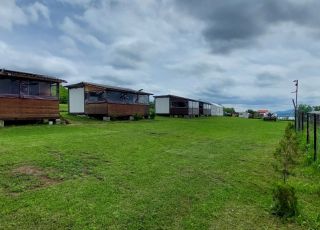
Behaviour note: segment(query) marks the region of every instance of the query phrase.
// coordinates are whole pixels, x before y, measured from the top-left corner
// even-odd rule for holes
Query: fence
[[[319,134],[320,120],[320,113],[318,112],[312,112],[308,113],[300,112],[296,114],[295,125],[296,131],[302,132],[304,133],[305,131],[306,139],[306,143],[312,148],[313,152],[313,160],[316,161],[318,157],[319,145],[319,140],[320,132]]]

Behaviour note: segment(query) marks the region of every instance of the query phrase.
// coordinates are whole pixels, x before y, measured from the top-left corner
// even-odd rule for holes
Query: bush
[[[149,113],[151,114],[149,115],[150,117],[150,119],[155,119],[155,112],[153,111]]]
[[[272,209],[272,213],[275,215],[286,218],[291,217],[292,217],[298,214],[297,203],[297,199],[295,193],[295,189],[291,186],[287,184],[278,184],[274,190],[273,193],[273,198],[274,204]]]
[[[266,116],[262,119],[265,121],[277,121],[277,117],[272,113],[268,113],[267,116]]]
[[[299,141],[297,136],[294,130],[294,126],[290,122],[286,128],[285,133],[282,139],[280,140],[279,145],[274,154],[275,157],[277,161],[275,162],[274,166],[276,171],[280,174],[285,184],[288,178],[288,177],[291,173],[296,163],[296,160],[298,156],[299,148]]]
[[[140,115],[136,114],[134,116],[134,120],[137,121],[141,120],[142,119],[144,118]]]

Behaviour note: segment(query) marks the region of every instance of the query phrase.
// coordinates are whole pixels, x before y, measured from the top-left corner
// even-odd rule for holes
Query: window
[[[135,103],[136,97],[136,95],[128,93],[112,91],[108,91],[107,94],[107,98],[108,102],[115,103],[127,103],[131,104]]]
[[[41,96],[50,97],[51,95],[51,84],[48,82],[39,82],[39,93]]]
[[[101,102],[106,101],[106,93],[105,91],[101,91],[99,92],[87,92],[86,95],[86,100],[89,102]]]
[[[39,96],[40,92],[39,82],[35,81],[29,81],[29,95],[35,96]]]
[[[171,105],[173,108],[187,108],[188,106],[187,107],[187,102],[181,101],[175,101],[177,102],[172,102]]]
[[[0,79],[0,94],[7,94],[18,95],[27,96],[48,97],[58,97],[58,89],[59,85],[58,83],[54,83],[38,81],[21,80],[9,79]]]
[[[29,84],[28,86],[29,82],[27,81],[21,81],[20,86],[20,93],[23,95],[29,95]]]
[[[148,104],[149,102],[149,96],[147,95],[139,95],[132,93],[121,92],[115,91],[103,91],[101,92],[87,92],[86,97],[86,98],[89,102],[106,101],[106,100],[110,103],[133,104]]]
[[[14,79],[0,79],[0,94],[9,94],[18,95],[19,93],[19,81],[18,81]]]
[[[143,104],[149,104],[149,95],[139,95],[139,98],[138,103]]]
[[[51,83],[50,86],[51,96],[56,97],[58,97],[58,83]]]

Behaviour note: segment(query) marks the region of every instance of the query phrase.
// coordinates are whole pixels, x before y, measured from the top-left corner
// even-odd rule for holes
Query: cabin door
[[[84,88],[70,88],[69,91],[69,111],[70,113],[79,114],[83,114],[85,111],[84,105],[85,101]]]

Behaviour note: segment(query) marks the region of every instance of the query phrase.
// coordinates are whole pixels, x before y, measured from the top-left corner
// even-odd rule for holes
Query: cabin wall
[[[51,119],[55,119],[59,118],[59,100],[34,99],[26,98],[16,98],[0,97],[0,120],[34,120]]]
[[[85,112],[84,103],[85,98],[84,93],[84,88],[70,88],[69,91],[69,113],[80,114]]]
[[[199,102],[199,115],[204,115],[204,103],[203,102]]]
[[[135,115],[144,116],[148,116],[149,114],[149,105],[131,104],[113,104],[109,103],[108,106],[108,116],[113,117],[130,116]]]
[[[188,102],[189,108],[188,113],[190,114],[188,115],[194,116],[198,116],[199,114],[199,102],[194,101],[190,101]]]
[[[170,100],[170,115],[176,115],[181,116],[188,115],[188,100],[186,99],[171,97]]]
[[[218,106],[214,105],[212,105],[211,111],[211,115],[214,116],[223,116],[223,107]]]
[[[108,107],[107,103],[86,103],[85,106],[85,114],[90,115],[103,115],[107,116],[108,114]]]
[[[170,112],[170,102],[169,98],[156,98],[155,101],[155,110],[156,114],[169,114]]]
[[[142,116],[148,116],[149,114],[149,105],[135,104],[124,104],[104,103],[87,103],[85,106],[85,114],[90,115],[104,116],[115,117],[123,117],[137,115],[135,114]]]
[[[209,104],[204,104],[203,107],[203,115],[208,116],[212,115],[211,114],[211,105]]]

